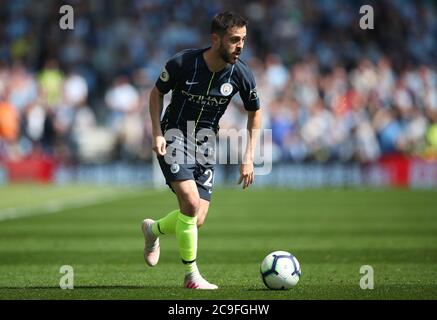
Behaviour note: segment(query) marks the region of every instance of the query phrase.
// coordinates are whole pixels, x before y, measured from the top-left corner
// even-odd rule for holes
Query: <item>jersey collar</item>
[[[201,61],[209,72],[213,73],[209,68],[204,58],[203,53],[207,50],[211,48],[210,45],[209,47],[203,48],[200,53]],[[226,66],[226,67],[219,71],[215,72],[217,74],[224,72],[230,69],[231,68],[231,64],[227,63]]]

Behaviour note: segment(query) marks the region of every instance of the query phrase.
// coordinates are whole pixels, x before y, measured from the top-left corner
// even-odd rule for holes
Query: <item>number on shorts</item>
[[[204,174],[208,175],[208,177],[204,184],[203,185],[208,187],[212,187],[213,177],[213,173],[211,169],[207,169]]]

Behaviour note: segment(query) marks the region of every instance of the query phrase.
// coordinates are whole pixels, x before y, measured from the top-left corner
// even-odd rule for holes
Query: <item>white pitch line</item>
[[[103,192],[85,195],[66,200],[52,200],[40,205],[31,207],[21,208],[12,207],[4,209],[0,209],[0,222],[15,219],[23,218],[32,216],[52,214],[71,209],[76,209],[97,204],[119,200],[125,198],[148,195],[149,193],[145,191],[127,192],[111,191],[109,192]]]

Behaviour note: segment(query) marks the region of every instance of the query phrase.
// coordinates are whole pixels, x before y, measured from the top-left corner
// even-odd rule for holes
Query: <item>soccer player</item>
[[[167,62],[150,94],[150,111],[153,134],[153,149],[156,153],[162,171],[169,186],[177,197],[179,208],[169,213],[159,220],[145,219],[141,225],[145,240],[144,257],[148,266],[155,266],[158,262],[160,253],[159,236],[176,233],[180,256],[185,267],[184,287],[194,289],[217,289],[216,285],[210,283],[202,277],[196,264],[198,236],[198,228],[203,225],[207,214],[213,188],[214,167],[212,163],[201,161],[193,154],[204,142],[194,138],[200,129],[209,129],[217,134],[219,120],[224,113],[232,97],[238,92],[248,113],[247,127],[248,131],[247,146],[240,169],[239,184],[243,183],[243,190],[252,184],[254,177],[253,156],[261,120],[260,105],[253,74],[245,63],[239,59],[245,42],[247,21],[235,13],[227,11],[214,16],[211,26],[211,46],[207,48],[185,50],[178,53]],[[192,161],[174,161],[168,151],[170,145]],[[163,96],[172,89],[172,99],[160,121],[163,105]],[[166,134],[171,129],[179,129],[183,134],[182,139],[168,138]]]

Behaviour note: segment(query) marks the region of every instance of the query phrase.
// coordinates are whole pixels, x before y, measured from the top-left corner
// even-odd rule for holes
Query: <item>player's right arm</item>
[[[153,146],[153,150],[159,155],[163,156],[166,152],[166,141],[161,130],[160,122],[160,118],[163,107],[163,95],[155,86],[152,90],[150,94],[150,104],[149,102],[150,107],[149,109],[151,118],[152,126]]]
[[[163,109],[163,96],[170,91],[174,89],[181,74],[182,58],[182,54],[180,53],[170,59],[166,64],[160,74],[160,76],[157,80],[155,85],[150,94],[150,113],[152,124],[153,146],[153,150],[159,155],[163,156],[166,152],[166,141],[161,129],[160,123],[161,119],[161,113]]]

